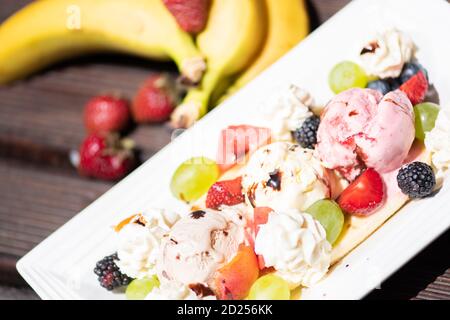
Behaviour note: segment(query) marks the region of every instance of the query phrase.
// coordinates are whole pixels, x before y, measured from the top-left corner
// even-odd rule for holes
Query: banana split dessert
[[[450,165],[450,106],[441,107],[431,101],[432,83],[427,71],[417,60],[415,54],[418,49],[408,35],[399,30],[389,29],[374,36],[361,46],[359,62],[345,61],[337,64],[329,74],[329,86],[335,94],[324,107],[316,106],[310,93],[295,85],[286,86],[264,102],[257,124],[237,124],[223,129],[218,139],[216,159],[197,157],[185,160],[173,174],[170,187],[176,201],[187,202],[191,209],[186,212],[174,212],[164,209],[151,209],[132,215],[115,226],[114,231],[117,235],[117,252],[99,261],[94,271],[103,287],[109,290],[124,290],[128,299],[158,300],[163,299],[301,299],[301,288],[312,288],[332,271],[333,266],[368,237],[409,201],[418,201],[439,191]]]

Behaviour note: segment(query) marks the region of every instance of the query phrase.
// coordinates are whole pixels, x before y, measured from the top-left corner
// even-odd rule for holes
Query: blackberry
[[[293,136],[296,141],[304,148],[313,149],[317,143],[317,132],[320,122],[320,117],[313,115],[305,120],[301,127],[293,132]]]
[[[120,287],[128,285],[133,279],[122,273],[116,263],[117,260],[119,260],[117,253],[110,255],[105,257],[101,260],[96,263],[96,267],[94,268],[94,272],[98,277],[98,281],[100,282],[101,286],[110,291]]]
[[[398,185],[402,192],[407,195],[411,198],[422,198],[430,195],[432,192],[436,184],[435,177],[434,173],[432,169],[428,164],[421,162],[414,162],[410,164],[401,168],[397,176]]]

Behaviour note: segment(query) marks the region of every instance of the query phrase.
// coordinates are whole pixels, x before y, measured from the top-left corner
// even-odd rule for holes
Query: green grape
[[[252,286],[249,293],[248,300],[290,300],[290,290],[289,286],[287,282],[281,278],[273,274],[268,274],[258,279]]]
[[[365,88],[367,86],[368,80],[367,76],[364,71],[360,66],[355,63],[348,61],[344,61],[334,66],[334,67],[330,73],[329,78],[329,85],[333,92],[337,94],[351,88],[357,87],[361,88]]]
[[[216,182],[219,177],[219,168],[214,161],[204,157],[195,157],[197,158],[192,158],[184,162],[178,167],[173,176],[171,182],[171,190],[174,196],[179,199],[188,202],[195,201],[208,191],[212,184]]]
[[[309,207],[306,212],[312,215],[315,219],[319,221],[326,231],[327,239],[330,244],[334,244],[342,231],[344,224],[344,215],[341,209],[337,203],[331,200],[319,200]]]
[[[416,138],[422,141],[425,139],[425,133],[430,131],[434,128],[436,119],[438,115],[440,109],[438,105],[431,103],[426,102],[419,104],[414,107],[415,117],[415,134]]]
[[[159,287],[159,281],[157,277],[153,276],[152,278],[136,279],[131,282],[128,286],[126,290],[126,298],[129,300],[144,300],[147,295],[156,287]]]

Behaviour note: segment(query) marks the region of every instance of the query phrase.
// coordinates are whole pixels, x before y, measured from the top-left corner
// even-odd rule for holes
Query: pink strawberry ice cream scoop
[[[330,169],[337,169],[347,180],[351,181],[355,179],[365,167],[373,168],[382,174],[399,168],[408,154],[414,140],[415,134],[413,106],[405,94],[399,90],[388,93],[384,96],[376,90],[354,88],[341,93],[333,98],[326,107],[322,115],[318,133],[317,153],[324,166]]]

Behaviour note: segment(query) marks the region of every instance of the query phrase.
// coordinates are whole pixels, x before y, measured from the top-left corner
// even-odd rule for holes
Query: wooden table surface
[[[68,154],[72,150],[77,148],[85,135],[81,116],[84,103],[93,95],[114,91],[131,97],[140,83],[153,72],[161,70],[174,73],[176,68],[171,64],[158,64],[129,57],[110,55],[103,55],[73,60],[53,67],[30,78],[7,87],[0,87],[0,262],[0,289],[6,285],[27,287],[15,269],[16,261],[51,233],[110,188],[113,184],[80,178],[70,164]],[[381,290],[375,290],[368,298],[419,299],[450,299],[450,258],[449,253],[450,235],[448,231],[383,284]],[[130,135],[142,149],[142,160],[147,159],[170,141],[171,131],[166,125],[142,126],[133,131]],[[350,1],[346,0],[310,0],[309,5],[314,28]],[[0,0],[0,21],[30,1],[26,0]],[[13,290],[0,290],[0,299],[9,297],[21,298],[15,287]],[[32,298],[28,289],[25,298]]]

